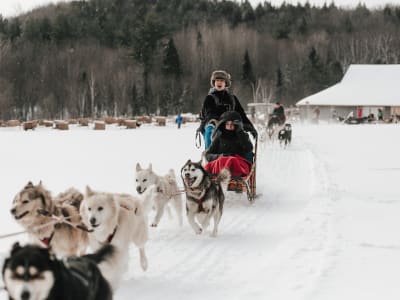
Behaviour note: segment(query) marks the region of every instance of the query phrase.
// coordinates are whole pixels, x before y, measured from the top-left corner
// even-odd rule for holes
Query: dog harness
[[[112,241],[114,237],[117,230],[118,226],[116,226],[112,234],[109,235],[105,243],[106,243],[110,244]]]
[[[204,201],[204,197],[206,193],[206,192],[205,188],[204,190],[197,189],[199,190],[189,189],[188,188],[187,195],[190,196],[192,198],[194,198],[196,203],[199,205],[198,210],[198,212],[200,212],[204,211],[204,209],[202,205],[203,201]]]
[[[50,245],[50,243],[54,235],[54,230],[49,237],[42,239],[39,240],[47,247],[51,246]]]

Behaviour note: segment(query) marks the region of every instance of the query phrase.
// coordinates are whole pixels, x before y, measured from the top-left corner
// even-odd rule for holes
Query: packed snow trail
[[[152,266],[145,275],[134,265],[129,266],[132,271],[125,277],[130,279],[123,284],[117,293],[118,299],[126,299],[131,292],[142,299],[154,299],[154,288],[162,289],[163,299],[237,299],[294,298],[299,299],[311,289],[313,283],[325,264],[326,248],[329,241],[329,233],[323,233],[329,225],[328,200],[312,201],[313,197],[322,196],[321,192],[314,190],[326,182],[319,182],[325,179],[324,171],[320,166],[316,166],[315,157],[297,140],[288,149],[281,149],[277,144],[260,146],[257,164],[258,178],[257,187],[259,195],[254,205],[249,205],[244,194],[228,193],[220,228],[219,236],[215,239],[210,237],[208,232],[200,236],[195,235],[185,221],[182,231],[177,228],[175,220],[161,223],[159,228],[152,230],[148,248],[148,256],[152,258]],[[189,139],[182,148],[192,148],[192,144]]]

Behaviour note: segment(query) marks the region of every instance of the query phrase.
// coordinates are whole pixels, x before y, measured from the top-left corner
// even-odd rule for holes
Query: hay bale
[[[108,125],[117,123],[117,119],[113,117],[105,117],[104,120],[105,124],[109,124]]]
[[[133,129],[137,128],[137,121],[135,120],[125,120],[125,124],[127,129]]]
[[[28,130],[34,130],[37,126],[37,122],[33,121],[27,121],[22,124],[23,128],[25,131]]]
[[[125,122],[126,120],[122,118],[118,118],[120,119],[117,119],[117,122],[118,126],[125,126],[126,125]]]
[[[69,126],[68,122],[60,120],[56,120],[54,123],[55,125],[55,129],[62,130],[69,130]]]
[[[19,120],[10,120],[6,122],[7,127],[13,127],[20,126],[21,124]]]
[[[157,125],[160,126],[166,126],[166,117],[157,117],[156,120]]]
[[[135,118],[137,121],[143,124],[143,123],[147,123],[148,124],[152,123],[152,118],[149,116],[139,116]]]
[[[69,119],[68,122],[70,125],[78,124],[78,120],[74,119]]]
[[[105,122],[101,121],[95,121],[94,124],[94,130],[104,130],[106,129],[106,125]]]
[[[85,118],[82,118],[78,120],[79,125],[82,126],[88,126],[89,124],[89,119]]]
[[[42,123],[43,126],[48,127],[53,127],[53,121],[46,120],[45,119]]]

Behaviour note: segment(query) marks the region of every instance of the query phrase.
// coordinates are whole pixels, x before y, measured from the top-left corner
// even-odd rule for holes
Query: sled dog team
[[[29,234],[30,245],[22,246],[17,243],[13,246],[9,256],[4,262],[2,273],[5,286],[10,298],[15,300],[44,299],[91,299],[95,300],[112,299],[112,291],[117,288],[122,276],[128,265],[129,247],[132,242],[138,249],[141,268],[145,271],[148,267],[148,261],[145,250],[149,227],[157,227],[166,209],[169,213],[169,206],[173,207],[180,227],[183,223],[182,208],[182,193],[186,193],[186,209],[188,222],[196,234],[201,234],[209,225],[212,218],[213,224],[211,236],[217,236],[219,223],[222,215],[224,202],[224,190],[230,179],[230,172],[224,168],[214,179],[199,163],[188,160],[181,169],[181,176],[184,190],[180,190],[173,169],[165,176],[156,175],[150,163],[149,168],[142,168],[138,162],[136,168],[136,190],[138,195],[111,193],[94,190],[87,185],[84,195],[73,187],[54,197],[40,182],[36,185],[30,182],[15,196],[10,212],[14,218]],[[155,209],[155,216],[149,225],[148,216],[151,209]],[[85,254],[88,246],[94,253]]]

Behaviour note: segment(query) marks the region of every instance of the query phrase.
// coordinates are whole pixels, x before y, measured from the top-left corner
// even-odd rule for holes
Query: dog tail
[[[229,170],[227,168],[223,168],[218,175],[216,179],[216,182],[224,185],[228,185],[229,182],[231,178],[231,174]]]
[[[98,264],[109,259],[109,258],[113,256],[116,250],[114,246],[110,244],[107,244],[99,249],[99,250],[92,254],[88,254],[83,257],[85,257],[93,261],[97,264]]]
[[[171,169],[167,172],[169,173],[166,175],[167,180],[170,184],[176,181],[176,177],[175,172],[173,169]]]

